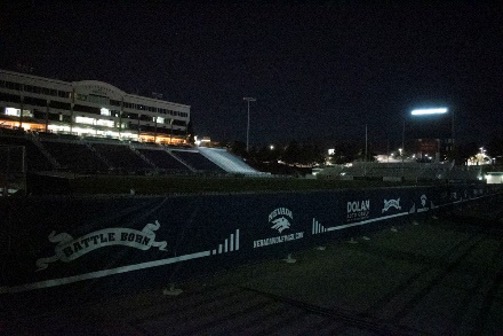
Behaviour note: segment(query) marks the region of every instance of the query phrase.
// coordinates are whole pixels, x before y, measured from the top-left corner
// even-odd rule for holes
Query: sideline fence
[[[0,296],[51,289],[59,292],[71,285],[80,287],[71,294],[88,293],[86,289],[93,288],[93,296],[128,289],[136,290],[146,286],[152,287],[258,261],[265,258],[284,257],[296,251],[351,237],[360,237],[371,231],[408,219],[428,215],[446,208],[502,193],[502,189],[494,185],[475,184],[469,185],[426,187],[403,187],[335,190],[329,191],[194,195],[151,197],[11,197],[0,201],[0,218],[3,222],[0,233],[9,233],[10,249],[1,255]]]

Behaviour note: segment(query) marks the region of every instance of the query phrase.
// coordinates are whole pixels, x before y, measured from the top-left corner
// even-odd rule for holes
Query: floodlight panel
[[[411,112],[411,115],[426,115],[439,114],[443,114],[448,112],[448,109],[446,108],[431,108],[427,109],[416,109]]]

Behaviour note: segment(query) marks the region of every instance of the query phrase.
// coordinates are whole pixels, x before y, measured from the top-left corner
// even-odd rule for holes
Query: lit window
[[[80,123],[85,124],[94,125],[96,121],[96,119],[94,118],[85,117],[77,116],[75,119],[76,123]]]
[[[5,108],[5,115],[12,116],[20,117],[20,109],[13,108],[9,107]]]
[[[100,119],[98,120],[97,120],[96,124],[100,126],[113,127],[114,127],[114,122],[112,120]]]
[[[49,125],[48,126],[48,130],[52,132],[63,132],[70,133],[70,126],[56,125],[51,124]],[[75,132],[75,128],[73,131]]]
[[[100,110],[100,114],[104,116],[111,116],[111,113],[109,109],[105,108],[101,108]]]

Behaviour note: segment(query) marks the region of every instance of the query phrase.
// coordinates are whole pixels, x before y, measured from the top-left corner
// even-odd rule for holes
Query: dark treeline
[[[365,143],[361,141],[340,140],[340,141],[327,143],[323,141],[310,140],[304,141],[292,140],[286,144],[251,146],[247,152],[245,142],[239,141],[228,142],[226,146],[231,152],[241,157],[251,165],[262,169],[266,166],[272,169],[275,167],[281,170],[289,170],[285,173],[290,173],[289,167],[297,169],[322,165],[329,160],[331,164],[343,164],[355,161],[373,161],[376,154],[384,154],[392,152],[388,145],[388,150],[382,150],[383,145],[375,143],[374,141],[369,141],[365,151]],[[461,164],[479,152],[482,146],[492,158],[496,158],[495,162],[500,165],[503,161],[503,137],[495,134],[487,144],[481,144],[472,142],[466,143],[459,141],[456,146],[455,153],[456,163]],[[452,155],[447,158],[452,159]],[[329,155],[329,149],[332,150]]]

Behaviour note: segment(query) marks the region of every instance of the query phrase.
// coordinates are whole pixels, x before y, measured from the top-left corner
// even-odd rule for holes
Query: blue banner
[[[136,285],[158,285],[169,280],[174,281],[196,274],[206,273],[255,261],[265,257],[286,257],[287,253],[343,238],[364,234],[384,223],[433,212],[446,207],[491,195],[500,190],[484,185],[468,186],[408,187],[301,192],[297,193],[282,192],[274,193],[170,196],[162,197],[32,197],[1,200],[2,237],[10,237],[0,261],[4,271],[0,277],[0,295],[86,282],[90,280],[108,282],[121,281]]]

